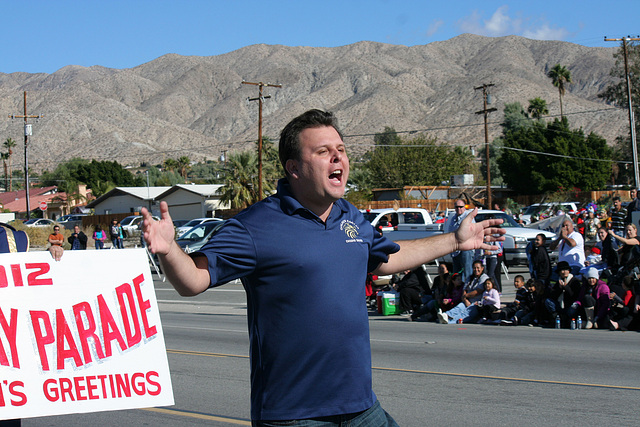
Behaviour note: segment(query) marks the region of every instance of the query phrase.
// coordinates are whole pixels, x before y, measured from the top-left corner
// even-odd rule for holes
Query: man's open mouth
[[[342,170],[337,170],[330,174],[329,178],[333,180],[336,180],[341,181],[342,177]]]

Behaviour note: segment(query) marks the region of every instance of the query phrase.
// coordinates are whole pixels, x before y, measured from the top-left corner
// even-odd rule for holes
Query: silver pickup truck
[[[521,226],[510,216],[501,211],[493,210],[480,210],[476,217],[476,221],[496,218],[503,219],[502,227],[506,229],[505,240],[503,244],[504,258],[507,265],[525,265],[528,263],[525,249],[529,242],[533,241],[538,233],[543,233],[547,238],[547,245],[557,238],[555,233]],[[394,241],[405,240],[427,237],[443,233],[444,224],[432,224],[428,225],[410,224],[398,224],[395,230],[387,231],[383,231],[384,235]],[[550,256],[553,263],[557,258],[557,252],[550,252]],[[444,260],[450,260],[448,256]]]

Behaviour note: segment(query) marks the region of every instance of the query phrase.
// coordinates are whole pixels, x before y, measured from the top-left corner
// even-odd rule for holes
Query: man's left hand
[[[458,246],[458,250],[467,250],[482,249],[492,251],[499,250],[499,246],[490,245],[490,242],[505,241],[504,235],[506,230],[498,226],[503,223],[503,219],[489,219],[476,223],[472,222],[472,219],[475,218],[478,212],[478,208],[474,208],[464,219],[455,234],[456,241]]]

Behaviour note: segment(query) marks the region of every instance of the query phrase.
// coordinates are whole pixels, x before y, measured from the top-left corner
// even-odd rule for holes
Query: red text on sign
[[[24,383],[21,381],[15,381],[9,382],[6,380],[0,382],[0,407],[5,407],[8,403],[12,406],[22,406],[27,403],[27,399],[26,395],[23,391],[24,387]]]
[[[144,372],[138,372],[131,374],[115,374],[91,376],[82,376],[70,378],[63,377],[55,379],[48,379],[43,384],[43,392],[46,399],[52,402],[62,401],[62,402],[131,397],[135,395],[140,396],[147,394],[153,396],[159,395],[161,391],[161,386],[157,381],[159,374],[155,371]]]
[[[89,302],[83,301],[72,306],[75,322],[69,323],[62,309],[55,309],[55,331],[48,311],[30,310],[32,327],[43,371],[50,371],[48,349],[55,351],[56,359],[56,369],[63,370],[67,358],[72,360],[77,368],[93,361],[91,349],[93,346],[98,359],[109,358],[113,352],[112,348],[114,340],[123,352],[141,342],[143,336],[148,339],[157,333],[157,327],[149,324],[147,311],[151,306],[149,300],[144,300],[140,286],[144,280],[142,274],[133,279],[133,286],[126,282],[115,289],[119,312],[112,312],[102,294],[97,296],[97,313],[94,313],[94,308]],[[77,343],[73,332],[77,333],[79,339]]]
[[[23,278],[25,273],[27,273],[26,282],[27,286],[53,285],[53,281],[51,277],[41,277],[50,272],[50,265],[47,263],[25,263],[24,266],[20,264],[13,264],[9,265],[11,274],[7,275],[6,267],[0,264],[0,288],[6,288],[11,284],[16,287],[24,286]]]

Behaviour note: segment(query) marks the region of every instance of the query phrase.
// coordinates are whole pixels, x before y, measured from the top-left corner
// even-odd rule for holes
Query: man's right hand
[[[164,255],[168,254],[172,247],[175,235],[175,231],[173,223],[169,213],[168,203],[162,201],[160,204],[160,213],[161,217],[160,221],[154,220],[151,214],[144,206],[141,210],[143,218],[142,226],[143,236],[147,244],[150,251],[155,254]]]
[[[174,239],[175,231],[169,212],[167,202],[161,201],[160,206],[161,221],[155,221],[147,209],[142,208],[141,212],[143,216],[142,226],[143,236],[151,252],[159,255],[159,259],[165,274],[176,290],[183,296],[193,296],[205,291],[210,283],[207,258],[203,256],[196,257],[195,260],[183,252]]]

